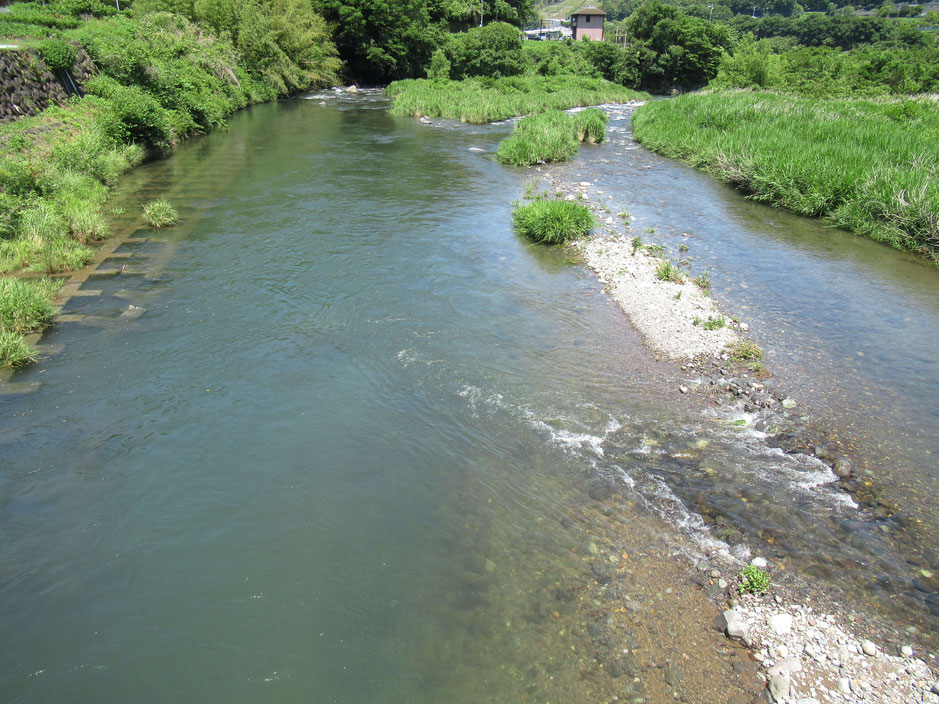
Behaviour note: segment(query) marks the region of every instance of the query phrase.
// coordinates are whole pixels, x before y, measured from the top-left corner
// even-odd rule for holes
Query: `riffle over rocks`
[[[0,101],[0,122],[10,121],[22,117],[36,114],[53,104],[63,104],[74,92],[69,82],[70,76],[79,91],[83,91],[84,84],[95,72],[94,64],[84,49],[77,46],[77,57],[68,77],[64,73],[58,75],[50,70],[37,51],[26,48],[0,50],[0,93],[4,97]]]

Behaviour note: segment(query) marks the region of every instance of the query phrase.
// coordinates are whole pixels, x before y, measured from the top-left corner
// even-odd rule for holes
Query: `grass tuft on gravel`
[[[534,242],[554,245],[564,243],[587,235],[596,224],[594,217],[587,207],[571,201],[545,199],[516,207],[513,213],[513,224],[516,232]]]
[[[527,166],[535,164],[568,161],[576,155],[581,141],[598,142],[603,140],[607,116],[601,110],[590,108],[571,116],[560,110],[553,110],[523,118],[515,125],[512,135],[501,142],[495,156],[500,163],[518,166]]]

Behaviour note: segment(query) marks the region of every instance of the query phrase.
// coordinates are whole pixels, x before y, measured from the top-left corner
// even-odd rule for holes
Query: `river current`
[[[723,676],[699,653],[714,635],[690,630],[701,599],[687,575],[715,556],[744,560],[755,550],[828,589],[928,633],[937,623],[913,577],[935,565],[935,540],[915,551],[891,538],[900,527],[863,516],[820,461],[768,448],[759,434],[676,395],[674,369],[654,359],[590,272],[561,252],[530,246],[511,232],[511,206],[534,173],[500,167],[489,156],[510,125],[479,127],[392,117],[384,96],[324,94],[249,109],[232,117],[230,129],[181,145],[171,158],[136,169],[113,198],[115,229],[134,230],[140,202],[166,196],[180,211],[180,225],[121,246],[118,275],[91,276],[83,286],[101,294],[72,298],[63,312],[86,317],[51,327],[41,342],[62,349],[12,380],[37,385],[33,393],[0,395],[0,620],[0,690],[7,701],[271,701],[362,702],[597,701],[642,694],[649,701],[672,701],[669,691]],[[715,294],[744,318],[806,409],[856,437],[864,471],[893,478],[913,520],[934,521],[939,282],[935,271],[902,254],[750,202],[702,175],[640,149],[628,136],[629,111],[613,110],[610,140],[555,171],[565,179],[595,181],[671,248],[693,235],[689,256],[711,271]],[[636,678],[618,654],[622,642],[641,655]],[[726,530],[716,531],[700,517],[703,511],[720,512]]]

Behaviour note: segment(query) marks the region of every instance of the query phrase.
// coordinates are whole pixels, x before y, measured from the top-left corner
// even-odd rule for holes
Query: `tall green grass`
[[[602,111],[591,108],[570,116],[561,110],[553,110],[523,118],[515,125],[512,135],[501,142],[496,153],[496,159],[501,163],[519,166],[566,161],[576,155],[581,141],[598,142],[603,140],[607,117]]]
[[[25,343],[24,334],[42,329],[50,321],[57,311],[52,301],[64,282],[48,279],[28,281],[3,277],[0,281],[0,366],[17,367],[31,363],[35,358],[35,352]]]
[[[638,109],[634,117],[634,135],[639,142],[650,149],[700,168],[748,193],[751,197],[804,215],[825,217],[834,224],[899,248],[916,251],[939,263],[939,101],[929,97],[883,100],[806,99],[769,93],[716,92],[686,95],[672,100],[649,103]]]
[[[519,76],[494,79],[469,79],[462,81],[414,79],[394,82],[387,87],[386,93],[395,99],[391,111],[398,115],[441,117],[454,119],[475,124],[482,124],[534,113],[607,103],[619,103],[647,99],[647,95],[601,79],[580,76],[560,75],[556,76]]]
[[[513,212],[513,224],[517,233],[535,242],[549,244],[561,244],[587,235],[596,223],[594,217],[587,207],[573,201],[545,199],[517,206]]]

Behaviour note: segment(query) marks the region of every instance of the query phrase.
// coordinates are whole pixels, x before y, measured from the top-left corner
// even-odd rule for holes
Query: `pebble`
[[[901,657],[908,658],[913,656],[913,648],[907,645],[903,645],[900,650]]]
[[[778,635],[784,635],[790,632],[792,627],[793,618],[790,614],[782,613],[777,613],[769,617],[767,622],[771,629]]]
[[[861,644],[861,647],[864,653],[869,656],[873,656],[877,654],[877,647],[872,641],[864,639]]]
[[[767,560],[762,557],[754,557],[750,563],[753,566],[761,569],[765,569],[768,565]]]

